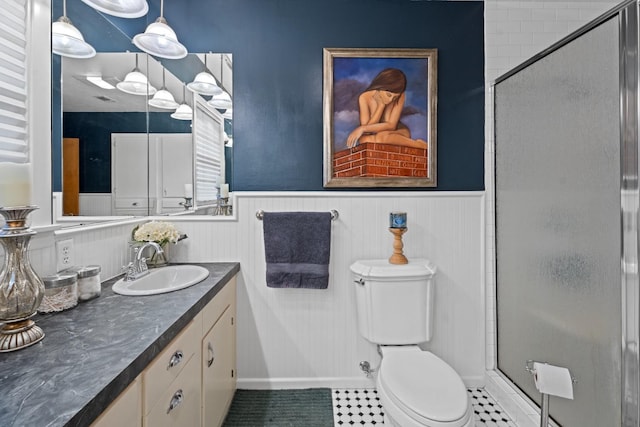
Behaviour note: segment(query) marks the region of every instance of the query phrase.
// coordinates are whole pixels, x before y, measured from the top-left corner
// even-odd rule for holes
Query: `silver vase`
[[[8,352],[25,348],[38,342],[44,338],[44,333],[31,318],[36,313],[44,294],[44,284],[32,268],[29,259],[28,247],[32,236],[37,234],[26,225],[26,220],[29,214],[39,208],[35,206],[20,206],[18,207],[0,207],[0,214],[4,217],[6,222],[0,231],[0,242],[4,249],[4,264],[0,273],[0,323],[4,324],[0,330],[0,352]]]

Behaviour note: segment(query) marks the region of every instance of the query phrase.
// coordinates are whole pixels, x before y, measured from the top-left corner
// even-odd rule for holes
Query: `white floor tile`
[[[371,427],[384,425],[384,410],[375,389],[333,389],[332,393],[334,420],[334,427],[353,426]],[[481,388],[467,389],[472,401],[472,405],[476,422],[476,427],[518,427],[485,390]]]

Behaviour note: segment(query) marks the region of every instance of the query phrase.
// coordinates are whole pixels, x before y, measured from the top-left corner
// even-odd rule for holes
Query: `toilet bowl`
[[[383,356],[376,380],[376,389],[381,400],[385,416],[385,425],[404,427],[474,427],[471,404],[464,384],[453,368],[432,353],[422,350],[416,346],[402,347],[381,347]]]
[[[392,265],[386,260],[358,260],[350,267],[354,277],[355,295],[359,332],[368,341],[379,346],[383,358],[376,379],[376,386],[385,414],[385,425],[404,427],[471,427],[475,424],[469,397],[462,379],[451,366],[431,352],[423,351],[417,344],[431,341],[433,327],[434,285],[435,266],[427,260],[417,259],[403,265]]]

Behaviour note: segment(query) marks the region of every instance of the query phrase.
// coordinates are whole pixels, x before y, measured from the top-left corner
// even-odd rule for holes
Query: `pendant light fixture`
[[[84,39],[81,33],[72,23],[66,15],[66,0],[63,0],[63,15],[56,22],[52,23],[52,49],[53,53],[66,57],[83,59],[92,57],[96,55],[95,49],[88,43]]]
[[[202,95],[218,95],[222,93],[222,89],[218,85],[215,79],[211,73],[209,73],[207,65],[207,58],[208,54],[205,54],[204,59],[204,64],[205,70],[197,74],[192,82],[191,82],[186,86],[192,91],[198,93]]]
[[[136,64],[134,69],[126,75],[124,81],[120,82],[116,85],[116,88],[128,94],[149,96],[154,94],[158,91],[156,88],[149,84],[147,77],[138,69],[138,54],[136,54]]]
[[[185,46],[179,42],[175,33],[167,23],[163,16],[163,4],[164,0],[161,0],[161,10],[160,17],[154,22],[147,27],[144,33],[138,34],[133,38],[133,43],[143,51],[155,56],[170,59],[180,59],[185,57],[188,52]]]
[[[178,107],[175,112],[171,114],[171,117],[178,120],[192,120],[193,116],[193,111],[191,107],[186,103],[185,91],[185,87],[183,84],[183,102]]]
[[[222,109],[224,110],[232,108],[233,104],[230,96],[225,90],[221,93],[213,96],[208,102],[208,104],[217,109]]]
[[[162,67],[162,86],[149,101],[149,103],[152,107],[161,108],[165,110],[174,110],[178,108],[178,104],[171,93],[167,89],[164,84],[164,72],[166,68]]]
[[[224,110],[232,108],[233,104],[229,93],[223,89],[220,93],[213,96],[208,102],[208,104],[217,109],[222,109]],[[221,73],[220,74],[222,83],[224,83],[224,57],[221,53],[220,58],[220,62],[221,66],[220,69]]]
[[[146,15],[148,11],[148,4],[146,0],[81,0],[86,4],[99,11],[110,15],[125,18],[137,18]]]

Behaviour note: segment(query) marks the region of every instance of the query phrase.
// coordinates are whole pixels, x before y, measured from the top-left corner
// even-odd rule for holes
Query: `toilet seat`
[[[383,351],[383,358],[378,375],[378,386],[383,394],[402,412],[420,425],[427,426],[438,426],[455,427],[468,425],[471,417],[471,413],[466,388],[458,374],[445,362],[433,354],[415,347],[407,349],[401,348],[394,351]]]

